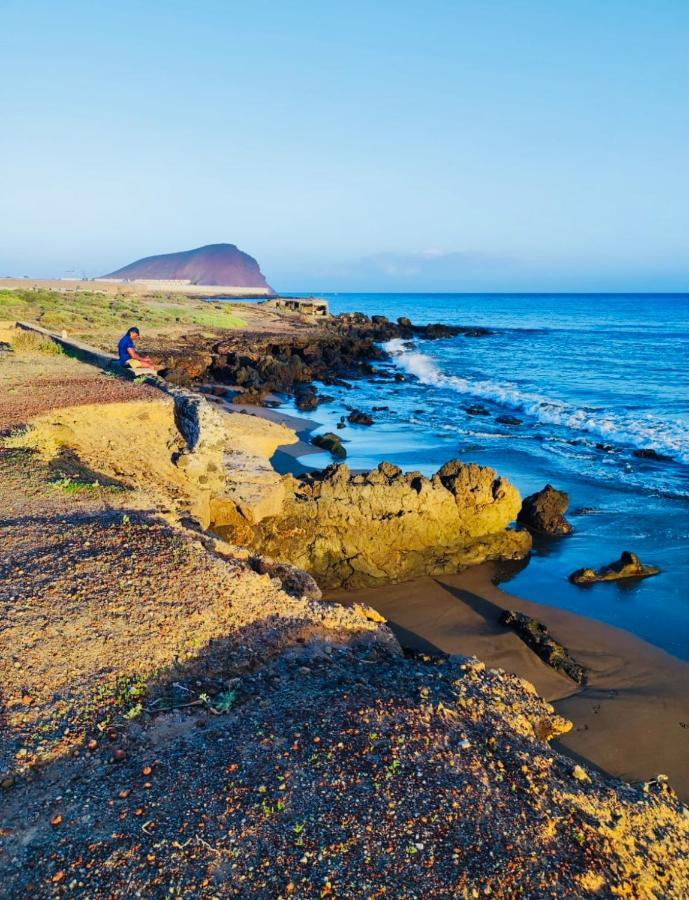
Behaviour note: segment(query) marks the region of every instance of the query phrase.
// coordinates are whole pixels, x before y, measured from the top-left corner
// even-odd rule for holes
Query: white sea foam
[[[433,358],[423,353],[405,348],[403,339],[393,339],[383,346],[393,355],[396,363],[406,372],[417,377],[421,383],[453,390],[457,393],[487,400],[524,413],[544,424],[558,426],[590,434],[611,442],[630,445],[635,448],[652,448],[683,463],[689,463],[689,450],[686,427],[681,423],[662,420],[650,414],[634,415],[614,414],[577,408],[565,402],[522,390],[514,384],[496,382],[489,379],[471,379],[443,373]]]

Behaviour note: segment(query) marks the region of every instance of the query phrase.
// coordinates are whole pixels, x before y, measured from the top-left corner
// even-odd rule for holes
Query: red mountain
[[[192,250],[147,257],[134,262],[103,277],[126,280],[146,279],[151,280],[187,280],[195,284],[214,286],[225,286],[255,288],[262,288],[269,292],[274,293],[272,289],[267,283],[255,259],[231,244],[211,244]]]

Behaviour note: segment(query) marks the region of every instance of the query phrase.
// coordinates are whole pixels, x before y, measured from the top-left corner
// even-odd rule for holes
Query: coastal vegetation
[[[151,334],[178,334],[182,328],[213,329],[237,329],[245,323],[238,311],[238,305],[226,302],[214,303],[188,298],[176,293],[130,294],[113,295],[97,290],[85,290],[77,287],[72,290],[58,291],[40,289],[30,290],[0,290],[0,320],[14,320],[34,322],[49,330],[59,332],[65,330],[71,335],[97,343],[114,339],[134,323]]]

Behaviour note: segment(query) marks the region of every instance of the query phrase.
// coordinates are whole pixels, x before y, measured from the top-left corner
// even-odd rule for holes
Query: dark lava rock
[[[370,426],[374,424],[374,419],[368,414],[360,410],[355,409],[349,414],[347,418],[350,423]]]
[[[309,392],[299,393],[296,399],[296,405],[299,410],[304,411],[311,411],[316,409],[319,403],[319,399],[316,393]]]
[[[412,323],[410,319],[403,316],[397,317],[397,322],[400,327],[406,329],[412,329]]]
[[[643,578],[659,574],[661,570],[656,567],[643,564],[635,554],[629,551],[624,551],[619,559],[597,570],[590,568],[583,568],[573,572],[568,579],[575,584],[588,584],[597,582],[618,580],[628,578]]]
[[[633,455],[638,458],[659,461],[667,461],[670,457],[660,454],[655,450],[651,448],[645,448],[643,449],[638,449],[633,451]]]
[[[406,377],[403,374],[399,373],[395,373],[394,378],[395,382],[401,383],[406,381]]]
[[[496,418],[496,422],[502,424],[510,426],[518,426],[523,424],[523,420],[513,416],[509,415],[503,415]]]
[[[571,533],[573,529],[570,523],[566,521],[564,515],[569,505],[569,498],[567,493],[556,490],[552,485],[548,484],[542,490],[525,498],[518,516],[518,521],[536,532],[553,535],[566,535]]]
[[[389,320],[386,316],[382,315],[372,315],[371,320],[372,324],[381,325],[388,324]]]
[[[612,445],[604,443],[596,443],[596,449],[602,452],[609,453],[613,452],[614,448]]]
[[[374,411],[385,411],[389,410],[389,406],[375,406],[371,408]]]
[[[491,416],[490,412],[484,405],[480,404],[474,404],[464,408],[467,414],[473,416]]]
[[[252,388],[236,394],[232,398],[232,404],[263,406],[265,405],[267,392],[265,390]]]
[[[587,677],[585,668],[577,663],[566,648],[551,636],[546,626],[535,619],[513,610],[504,610],[500,617],[500,623],[513,629],[529,648],[533,650],[542,660],[556,670],[566,675],[579,685],[585,684]]]
[[[337,458],[345,459],[347,455],[346,450],[342,444],[340,437],[333,433],[329,432],[322,435],[318,435],[313,438],[312,442],[315,446],[328,451]]]

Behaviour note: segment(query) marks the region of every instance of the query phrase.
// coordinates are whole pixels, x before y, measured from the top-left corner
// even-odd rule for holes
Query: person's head
[[[137,341],[140,335],[138,327],[133,327],[128,330],[127,334],[133,342]]]

